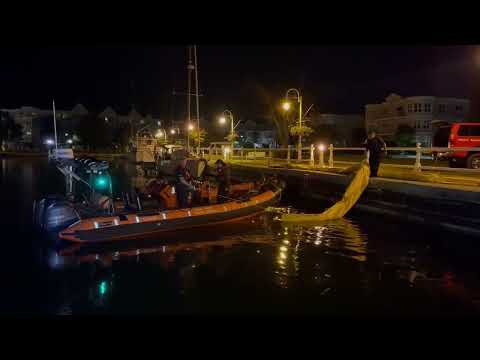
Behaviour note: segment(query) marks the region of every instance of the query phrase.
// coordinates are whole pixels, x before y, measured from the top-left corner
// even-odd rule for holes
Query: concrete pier
[[[383,178],[371,178],[368,187],[352,211],[365,211],[376,215],[389,216],[415,222],[428,224],[450,230],[459,231],[480,237],[480,187],[448,184],[439,184]],[[292,191],[297,191],[301,196],[333,203],[341,198],[350,181],[352,175],[343,175],[337,173],[307,170],[263,167],[236,164],[232,164],[232,175],[246,177],[256,177],[260,174],[271,175],[277,175],[285,180]],[[318,208],[319,213],[325,208]]]

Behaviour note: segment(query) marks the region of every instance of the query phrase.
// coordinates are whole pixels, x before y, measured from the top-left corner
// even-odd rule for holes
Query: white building
[[[432,128],[432,123],[439,122],[459,122],[464,121],[470,110],[470,102],[468,99],[446,98],[442,98],[430,96],[419,96],[403,98],[396,94],[392,94],[387,97],[385,102],[378,104],[370,104],[366,105],[365,116],[365,126],[367,130],[373,129],[386,140],[394,140],[395,135],[399,125],[408,125],[415,129],[415,141],[420,143],[424,146],[431,146],[433,133]]]

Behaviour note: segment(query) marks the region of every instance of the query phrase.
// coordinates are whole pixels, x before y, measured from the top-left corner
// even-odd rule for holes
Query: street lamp
[[[302,98],[300,94],[299,90],[295,89],[296,88],[292,88],[286,91],[285,100],[283,104],[283,108],[286,112],[290,109],[291,105],[289,98],[290,93],[293,92],[295,93],[294,97],[290,97],[296,100],[299,104],[299,117],[298,124],[300,132],[298,136],[299,136],[298,147],[298,160],[302,160],[302,137],[301,133],[302,123]]]
[[[286,101],[282,104],[283,109],[286,111],[290,110],[291,105],[290,102]]]
[[[234,129],[239,125],[240,121],[239,120],[235,126],[234,125],[234,120],[233,113],[229,110],[224,110],[222,115],[219,119],[220,124],[226,124],[227,120],[227,116],[229,117],[231,124],[231,148],[233,152],[234,144]]]

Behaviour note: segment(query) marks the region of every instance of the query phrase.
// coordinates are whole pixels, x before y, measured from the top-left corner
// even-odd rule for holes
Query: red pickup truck
[[[450,126],[442,127],[437,134],[436,138],[446,138],[441,135],[449,133],[448,142],[448,148],[480,148],[480,123],[475,123],[454,123]],[[470,150],[472,151],[457,151],[446,154],[450,161],[450,165],[453,167],[460,166],[464,166],[475,169],[480,169],[480,151]],[[434,139],[434,146],[445,146]]]

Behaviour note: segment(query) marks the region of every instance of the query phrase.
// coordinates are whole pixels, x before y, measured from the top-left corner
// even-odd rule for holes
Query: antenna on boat
[[[53,99],[53,112],[54,128],[55,146],[56,151],[58,154],[58,148],[57,133],[56,118],[55,103]]]

